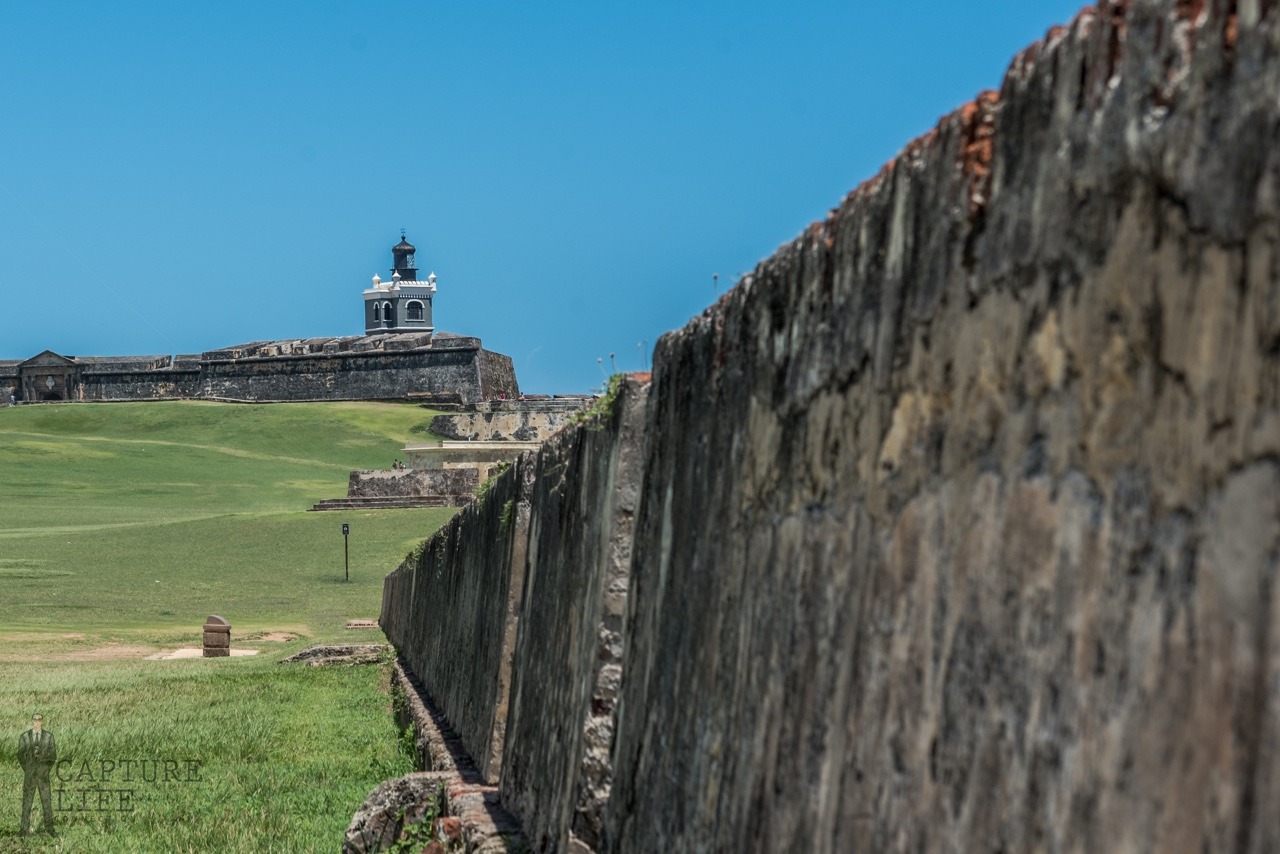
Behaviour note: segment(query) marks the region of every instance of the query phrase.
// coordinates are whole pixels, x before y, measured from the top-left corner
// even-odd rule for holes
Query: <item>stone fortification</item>
[[[456,496],[471,494],[480,486],[477,469],[395,469],[354,471],[350,473],[347,496],[353,498],[416,496],[427,495]]]
[[[522,587],[527,534],[531,459],[519,458],[485,492],[484,499],[466,507],[388,577],[384,587],[380,624],[453,726],[484,778],[495,783],[501,756],[509,691],[511,654],[515,641],[514,622]],[[482,541],[475,538],[479,531],[486,532]]]
[[[658,342],[642,447],[611,774],[596,850],[1007,850],[1266,851],[1280,849],[1280,588],[1280,85],[1280,2],[1106,2],[1016,58],[1001,88],[952,115],[686,327]],[[504,798],[544,850],[565,849],[582,788],[579,698],[597,664],[582,657],[585,616],[598,590],[564,569],[562,621],[551,627],[522,601]],[[476,647],[435,627],[434,608],[501,609],[518,586],[528,598],[558,559],[579,566],[585,544],[531,537],[526,585],[496,577],[463,605],[405,605],[405,568],[388,577],[382,617],[403,652],[454,658],[424,682],[434,696],[466,686]],[[479,551],[503,529],[495,504],[444,532],[431,548]],[[593,451],[568,488],[588,508],[615,457]],[[556,650],[570,683],[531,692],[535,649]],[[590,524],[599,543],[616,520],[601,513]],[[541,727],[549,742],[540,756],[527,739]]]
[[[556,397],[538,397],[528,396],[513,400],[488,400],[478,403],[471,412],[441,414],[435,417],[430,426],[432,432],[447,439],[484,442],[493,441],[543,442],[591,404],[593,398],[584,396]]]
[[[510,357],[483,349],[480,339],[441,333],[386,333],[361,336],[258,342],[193,355],[142,357],[67,357],[48,351],[25,361],[0,361],[0,387],[6,404],[11,394],[20,402],[145,400],[195,398],[258,402],[372,399],[474,404],[491,397],[518,396],[519,389]]]
[[[540,848],[567,844],[570,833],[589,844],[597,844],[612,779],[609,758],[622,656],[622,628],[639,473],[643,460],[645,385],[629,380],[587,420],[563,431],[493,481],[481,497],[386,578],[380,624],[428,693],[445,714],[490,782],[500,781],[504,805],[520,817]]]
[[[633,380],[620,384],[613,399],[579,429],[569,428],[551,439],[538,452],[531,501],[528,550],[501,783],[502,803],[523,821],[526,835],[541,851],[563,846],[570,833],[587,845],[598,846],[612,779],[610,755],[619,685],[622,673],[623,627],[639,477],[643,461],[644,420],[647,386]]]

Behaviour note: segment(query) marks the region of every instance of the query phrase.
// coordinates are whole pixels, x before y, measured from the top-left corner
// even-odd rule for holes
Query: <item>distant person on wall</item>
[[[39,788],[43,817],[43,829],[51,835],[55,835],[51,802],[50,773],[56,761],[56,742],[52,733],[43,731],[42,715],[34,714],[32,720],[32,727],[19,736],[18,759],[24,773],[23,798],[21,821],[21,832],[24,836],[30,833],[30,819],[35,791]]]

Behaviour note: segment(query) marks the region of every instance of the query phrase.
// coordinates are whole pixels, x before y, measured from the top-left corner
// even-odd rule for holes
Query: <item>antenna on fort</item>
[[[615,357],[615,353],[611,352],[610,354],[610,358],[612,370],[614,374],[618,374],[618,370]]]
[[[402,239],[407,239],[406,236],[406,230],[403,226],[401,229],[401,233]]]
[[[603,358],[598,356],[597,360],[598,366],[603,377],[607,379],[608,377],[604,370],[603,365]]]

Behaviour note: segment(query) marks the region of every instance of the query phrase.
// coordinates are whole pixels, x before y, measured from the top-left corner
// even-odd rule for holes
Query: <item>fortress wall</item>
[[[492,482],[481,499],[463,509],[386,579],[379,623],[451,723],[483,776],[495,783],[501,761],[516,616],[519,610],[527,537],[529,492],[534,461],[527,455],[517,459],[506,472]]]
[[[355,399],[402,399],[410,393],[458,393],[464,403],[473,403],[483,398],[478,366],[485,351],[474,348],[443,348],[434,352],[373,351],[366,353],[206,361],[201,379],[201,396],[226,399],[283,401]]]
[[[16,362],[0,363],[0,406],[9,406],[11,397],[16,397],[21,385]]]
[[[1280,846],[1280,586],[1280,12],[1277,2],[1134,2],[1104,2],[1015,59],[1001,90],[955,113],[686,328],[661,339],[655,356],[650,441],[635,538],[625,660],[605,850],[999,850],[1268,851]]]
[[[477,404],[488,394],[518,397],[519,392],[510,358],[481,349],[479,339],[445,335],[425,350],[421,346],[430,336],[389,335],[303,341],[260,342],[194,356],[87,357],[70,366],[70,400],[102,401],[204,398],[265,402],[277,401],[443,399],[465,404]],[[0,386],[7,404],[8,394],[21,388],[21,362],[9,361],[0,366]],[[350,350],[337,349],[345,343]]]
[[[437,415],[431,422],[431,432],[447,439],[469,441],[514,441],[523,442],[544,441],[568,423],[590,403],[590,398],[582,398],[580,406],[552,411],[540,410],[523,411],[519,410],[480,411]]]
[[[509,356],[481,349],[478,359],[480,390],[481,399],[497,399],[501,397],[513,398],[519,396],[519,389],[512,360]],[[466,400],[468,404],[474,401]]]
[[[196,396],[200,387],[200,370],[179,370],[167,369],[158,371],[146,371],[102,373],[81,373],[78,382],[79,399],[87,401],[115,401],[188,398]]]
[[[597,850],[1004,850],[1269,851],[1280,847],[1280,411],[1280,1],[1103,2],[1015,58],[1001,89],[955,112],[691,323],[659,341],[647,408],[631,556],[610,789]],[[426,653],[435,698],[464,694],[496,643],[437,625],[436,615],[523,607],[502,795],[545,847],[566,825],[584,675],[580,654],[598,591],[581,571],[614,526],[619,462],[580,427],[563,432],[545,454],[532,511],[527,604],[510,595],[509,573],[463,569],[487,543],[509,536],[487,501],[432,540],[432,574],[466,579],[466,607],[413,590],[407,567],[388,576],[383,614],[392,641]],[[537,669],[557,655],[565,662],[562,682]],[[455,727],[473,712],[453,698]]]
[[[622,628],[630,565],[630,544],[644,448],[643,435],[647,387],[631,379],[623,383],[607,412],[555,436],[539,451],[532,495],[528,553],[501,780],[501,802],[522,820],[526,834],[539,850],[566,850],[571,829],[587,845],[597,845],[611,782],[610,759],[618,685],[621,678]]]
[[[350,473],[347,497],[384,497],[438,495],[464,495],[472,493],[479,485],[479,471],[475,468],[458,469],[421,469],[354,471]]]

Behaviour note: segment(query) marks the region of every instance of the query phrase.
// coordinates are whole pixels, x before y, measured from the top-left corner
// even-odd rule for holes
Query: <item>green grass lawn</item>
[[[345,513],[306,513],[318,499],[343,496],[350,469],[387,468],[406,440],[422,436],[433,413],[416,406],[366,403],[236,405],[196,402],[35,406],[0,409],[0,722],[0,850],[133,851],[334,851],[354,809],[378,780],[411,770],[388,712],[385,672],[375,667],[320,669],[274,663],[286,654],[321,640],[383,640],[381,633],[344,630],[347,619],[377,617],[383,576],[414,546],[454,512],[436,509]],[[22,775],[15,760],[17,739],[36,709],[43,711],[65,757],[90,760],[196,758],[203,763],[204,781],[187,784],[138,783],[132,810],[60,811],[61,837],[17,840]],[[200,645],[199,626],[213,612],[231,621],[233,645],[262,649],[256,658],[142,661],[150,651]],[[350,583],[343,580],[342,522],[350,523]],[[87,784],[64,782],[64,804]],[[285,642],[260,639],[269,632],[298,637]]]

